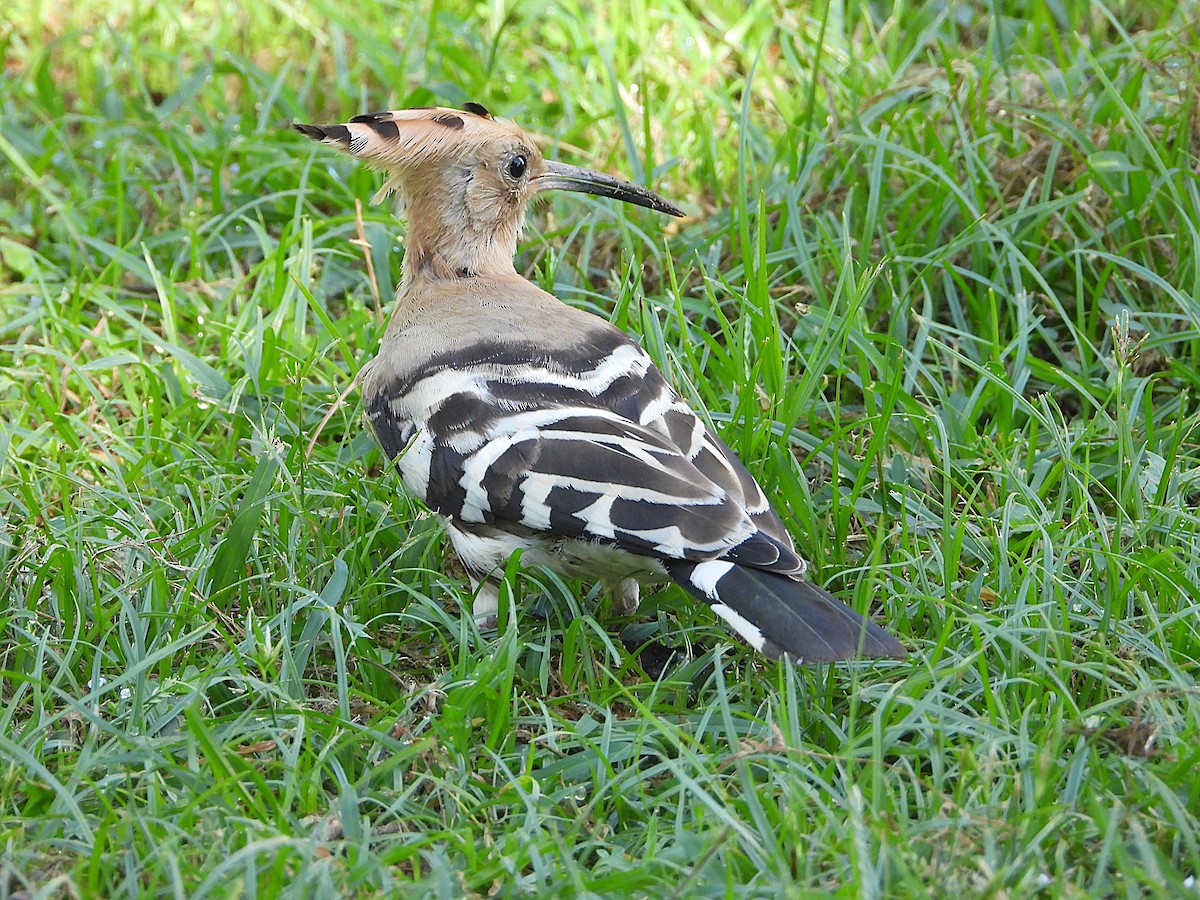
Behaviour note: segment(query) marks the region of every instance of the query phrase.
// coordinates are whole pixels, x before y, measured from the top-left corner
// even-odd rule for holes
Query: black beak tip
[[[657,212],[679,218],[686,217],[686,213],[675,204],[659,195],[647,190],[639,189],[636,194],[616,195],[616,199],[620,199],[632,204]]]

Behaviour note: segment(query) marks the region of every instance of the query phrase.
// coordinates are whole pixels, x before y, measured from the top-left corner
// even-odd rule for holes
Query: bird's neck
[[[478,218],[467,211],[467,205],[454,202],[455,197],[422,195],[405,197],[408,231],[405,241],[401,291],[426,278],[445,279],[513,275],[515,271],[513,261],[521,228],[521,218],[503,218],[498,221]]]
[[[429,240],[423,235],[410,232],[406,240],[405,253],[402,265],[401,291],[404,292],[419,281],[484,277],[494,277],[516,274],[513,262],[514,249],[503,248],[447,246]]]

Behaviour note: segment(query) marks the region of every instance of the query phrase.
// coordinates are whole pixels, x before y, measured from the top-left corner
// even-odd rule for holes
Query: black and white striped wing
[[[436,360],[404,384],[386,387],[368,401],[368,414],[383,446],[397,461],[407,484],[435,511],[467,523],[509,522],[558,536],[602,540],[636,553],[665,559],[700,560],[718,557],[787,574],[800,574],[804,567],[780,521],[749,473],[673,392],[641,348],[622,336],[609,347],[592,347],[591,361],[581,360],[574,371],[562,364],[530,365],[530,347],[499,354],[492,348],[485,357]]]

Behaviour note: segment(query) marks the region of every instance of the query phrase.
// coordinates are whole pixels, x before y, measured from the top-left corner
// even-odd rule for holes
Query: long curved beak
[[[621,179],[587,169],[553,161],[545,161],[544,171],[536,177],[534,182],[538,191],[554,189],[559,189],[586,193],[611,198],[678,217],[686,215],[678,207],[651,191]]]

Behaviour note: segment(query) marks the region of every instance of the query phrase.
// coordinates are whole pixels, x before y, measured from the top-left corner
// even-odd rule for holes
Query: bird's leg
[[[491,629],[498,626],[499,582],[493,577],[489,576],[480,577],[473,572],[467,571],[475,591],[475,597],[473,605],[473,615],[477,626],[481,629]]]
[[[640,600],[640,584],[635,578],[626,578],[616,583],[612,591],[612,605],[613,613],[618,616],[625,616],[632,615],[637,610]]]

